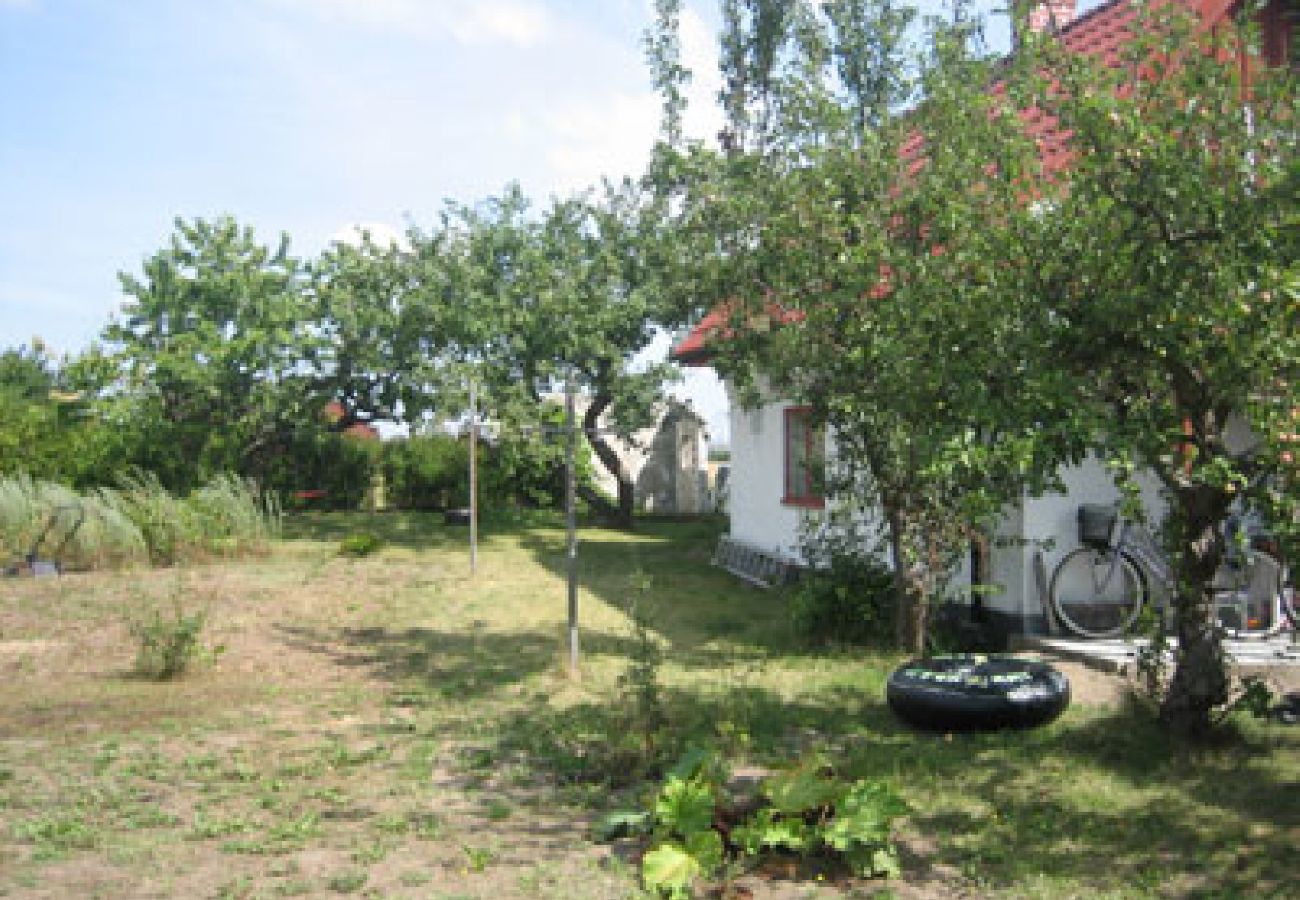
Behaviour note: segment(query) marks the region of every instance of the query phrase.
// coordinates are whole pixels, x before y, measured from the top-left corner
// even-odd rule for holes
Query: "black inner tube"
[[[1031,727],[1047,723],[1059,716],[1069,703],[1070,691],[1068,679],[1055,668],[1044,662],[1004,656],[954,655],[911,660],[894,671],[888,680],[886,692],[888,704],[900,718],[920,727],[944,731]]]

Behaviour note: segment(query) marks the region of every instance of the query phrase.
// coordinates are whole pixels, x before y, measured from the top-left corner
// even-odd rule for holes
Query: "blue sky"
[[[93,0],[0,0],[0,348],[16,346],[38,335],[59,352],[79,351],[92,341],[121,303],[117,272],[138,272],[144,259],[166,243],[175,217],[235,216],[269,242],[288,231],[298,254],[312,255],[352,225],[401,230],[408,221],[429,225],[445,199],[474,202],[517,180],[539,201],[640,169],[657,128],[658,105],[644,63],[640,37],[650,18],[651,0]],[[710,100],[717,90],[711,1],[689,0],[684,21],[685,58],[697,75],[688,129],[701,136],[716,133],[718,121]],[[697,375],[690,390],[717,425],[721,400],[716,388]]]

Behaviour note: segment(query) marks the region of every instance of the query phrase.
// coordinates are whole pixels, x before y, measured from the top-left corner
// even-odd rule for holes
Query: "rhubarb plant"
[[[649,835],[649,848],[642,858],[642,878],[647,891],[676,900],[691,897],[694,885],[770,855],[782,854],[799,858],[821,857],[838,860],[859,877],[895,877],[901,874],[898,857],[889,837],[893,821],[908,810],[906,805],[889,784],[867,780],[845,781],[824,756],[813,756],[763,782],[757,803],[742,807],[730,801],[725,792],[726,770],[716,755],[693,750],[667,776],[646,812],[612,814],[603,830],[606,837],[638,832]]]

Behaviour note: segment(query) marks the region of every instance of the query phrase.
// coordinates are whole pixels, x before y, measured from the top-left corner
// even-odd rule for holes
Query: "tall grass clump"
[[[81,497],[63,485],[33,479],[23,474],[0,478],[0,542],[6,564],[13,564],[32,552],[39,558],[55,558],[64,568],[83,569],[116,567],[141,560],[147,555],[144,537],[134,523],[93,493]]]
[[[151,564],[159,565],[172,565],[186,558],[191,547],[198,544],[199,527],[189,505],[166,490],[153,473],[135,472],[120,477],[118,489],[101,489],[99,493],[105,502],[136,525],[143,536]]]
[[[123,478],[117,488],[99,488],[80,496],[67,487],[20,474],[0,478],[0,562],[7,566],[18,564],[34,547],[38,558],[55,560],[68,569],[115,568],[143,561],[161,565],[261,551],[280,534],[281,510],[274,495],[260,493],[253,484],[234,476],[220,476],[183,499],[169,493],[152,474],[134,474]]]
[[[36,536],[41,510],[41,502],[36,482],[24,474],[0,479],[0,545],[6,561],[20,557],[27,552]]]
[[[269,542],[279,536],[282,519],[281,511],[276,494],[260,492],[252,482],[234,475],[223,475],[217,477],[190,495],[187,501],[199,540],[205,551],[219,555],[235,555],[264,549]]]

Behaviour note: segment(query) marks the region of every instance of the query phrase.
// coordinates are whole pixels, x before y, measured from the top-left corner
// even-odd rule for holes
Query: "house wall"
[[[784,409],[788,404],[770,400],[753,409],[745,409],[729,383],[727,389],[730,409],[731,461],[727,500],[731,537],[745,544],[798,561],[803,561],[798,549],[801,524],[817,511],[784,505],[781,501],[783,491]]]
[[[1048,580],[1059,560],[1078,547],[1077,508],[1084,503],[1110,504],[1119,500],[1119,493],[1102,462],[1091,456],[1078,465],[1065,468],[1060,474],[1064,490],[1037,497],[1025,495],[1019,503],[1009,506],[995,533],[989,553],[988,576],[995,589],[982,600],[988,623],[999,633],[1042,633],[1047,626],[1033,563],[1035,554],[1042,551]],[[744,409],[728,386],[731,405],[732,465],[729,490],[730,535],[737,541],[802,562],[799,545],[803,529],[818,522],[824,513],[781,504],[784,440],[783,410],[791,404],[769,399],[754,409]],[[1158,524],[1167,508],[1155,476],[1138,476],[1142,499],[1150,521]],[[949,596],[965,599],[971,577],[970,559],[963,558],[949,584]],[[834,437],[828,439],[827,459],[834,459]]]
[[[1047,629],[1043,601],[1033,566],[1034,554],[1043,553],[1047,581],[1063,557],[1079,547],[1077,511],[1080,504],[1110,504],[1119,501],[1119,492],[1102,462],[1094,456],[1088,456],[1081,464],[1064,468],[1060,472],[1064,490],[1036,497],[1026,495],[1018,505],[1011,508],[996,530],[996,538],[990,556],[992,581],[1002,589],[986,599],[985,604],[997,629],[1011,633],[1043,633]],[[1163,521],[1167,507],[1155,475],[1139,473],[1137,477],[1143,506],[1151,523]]]

